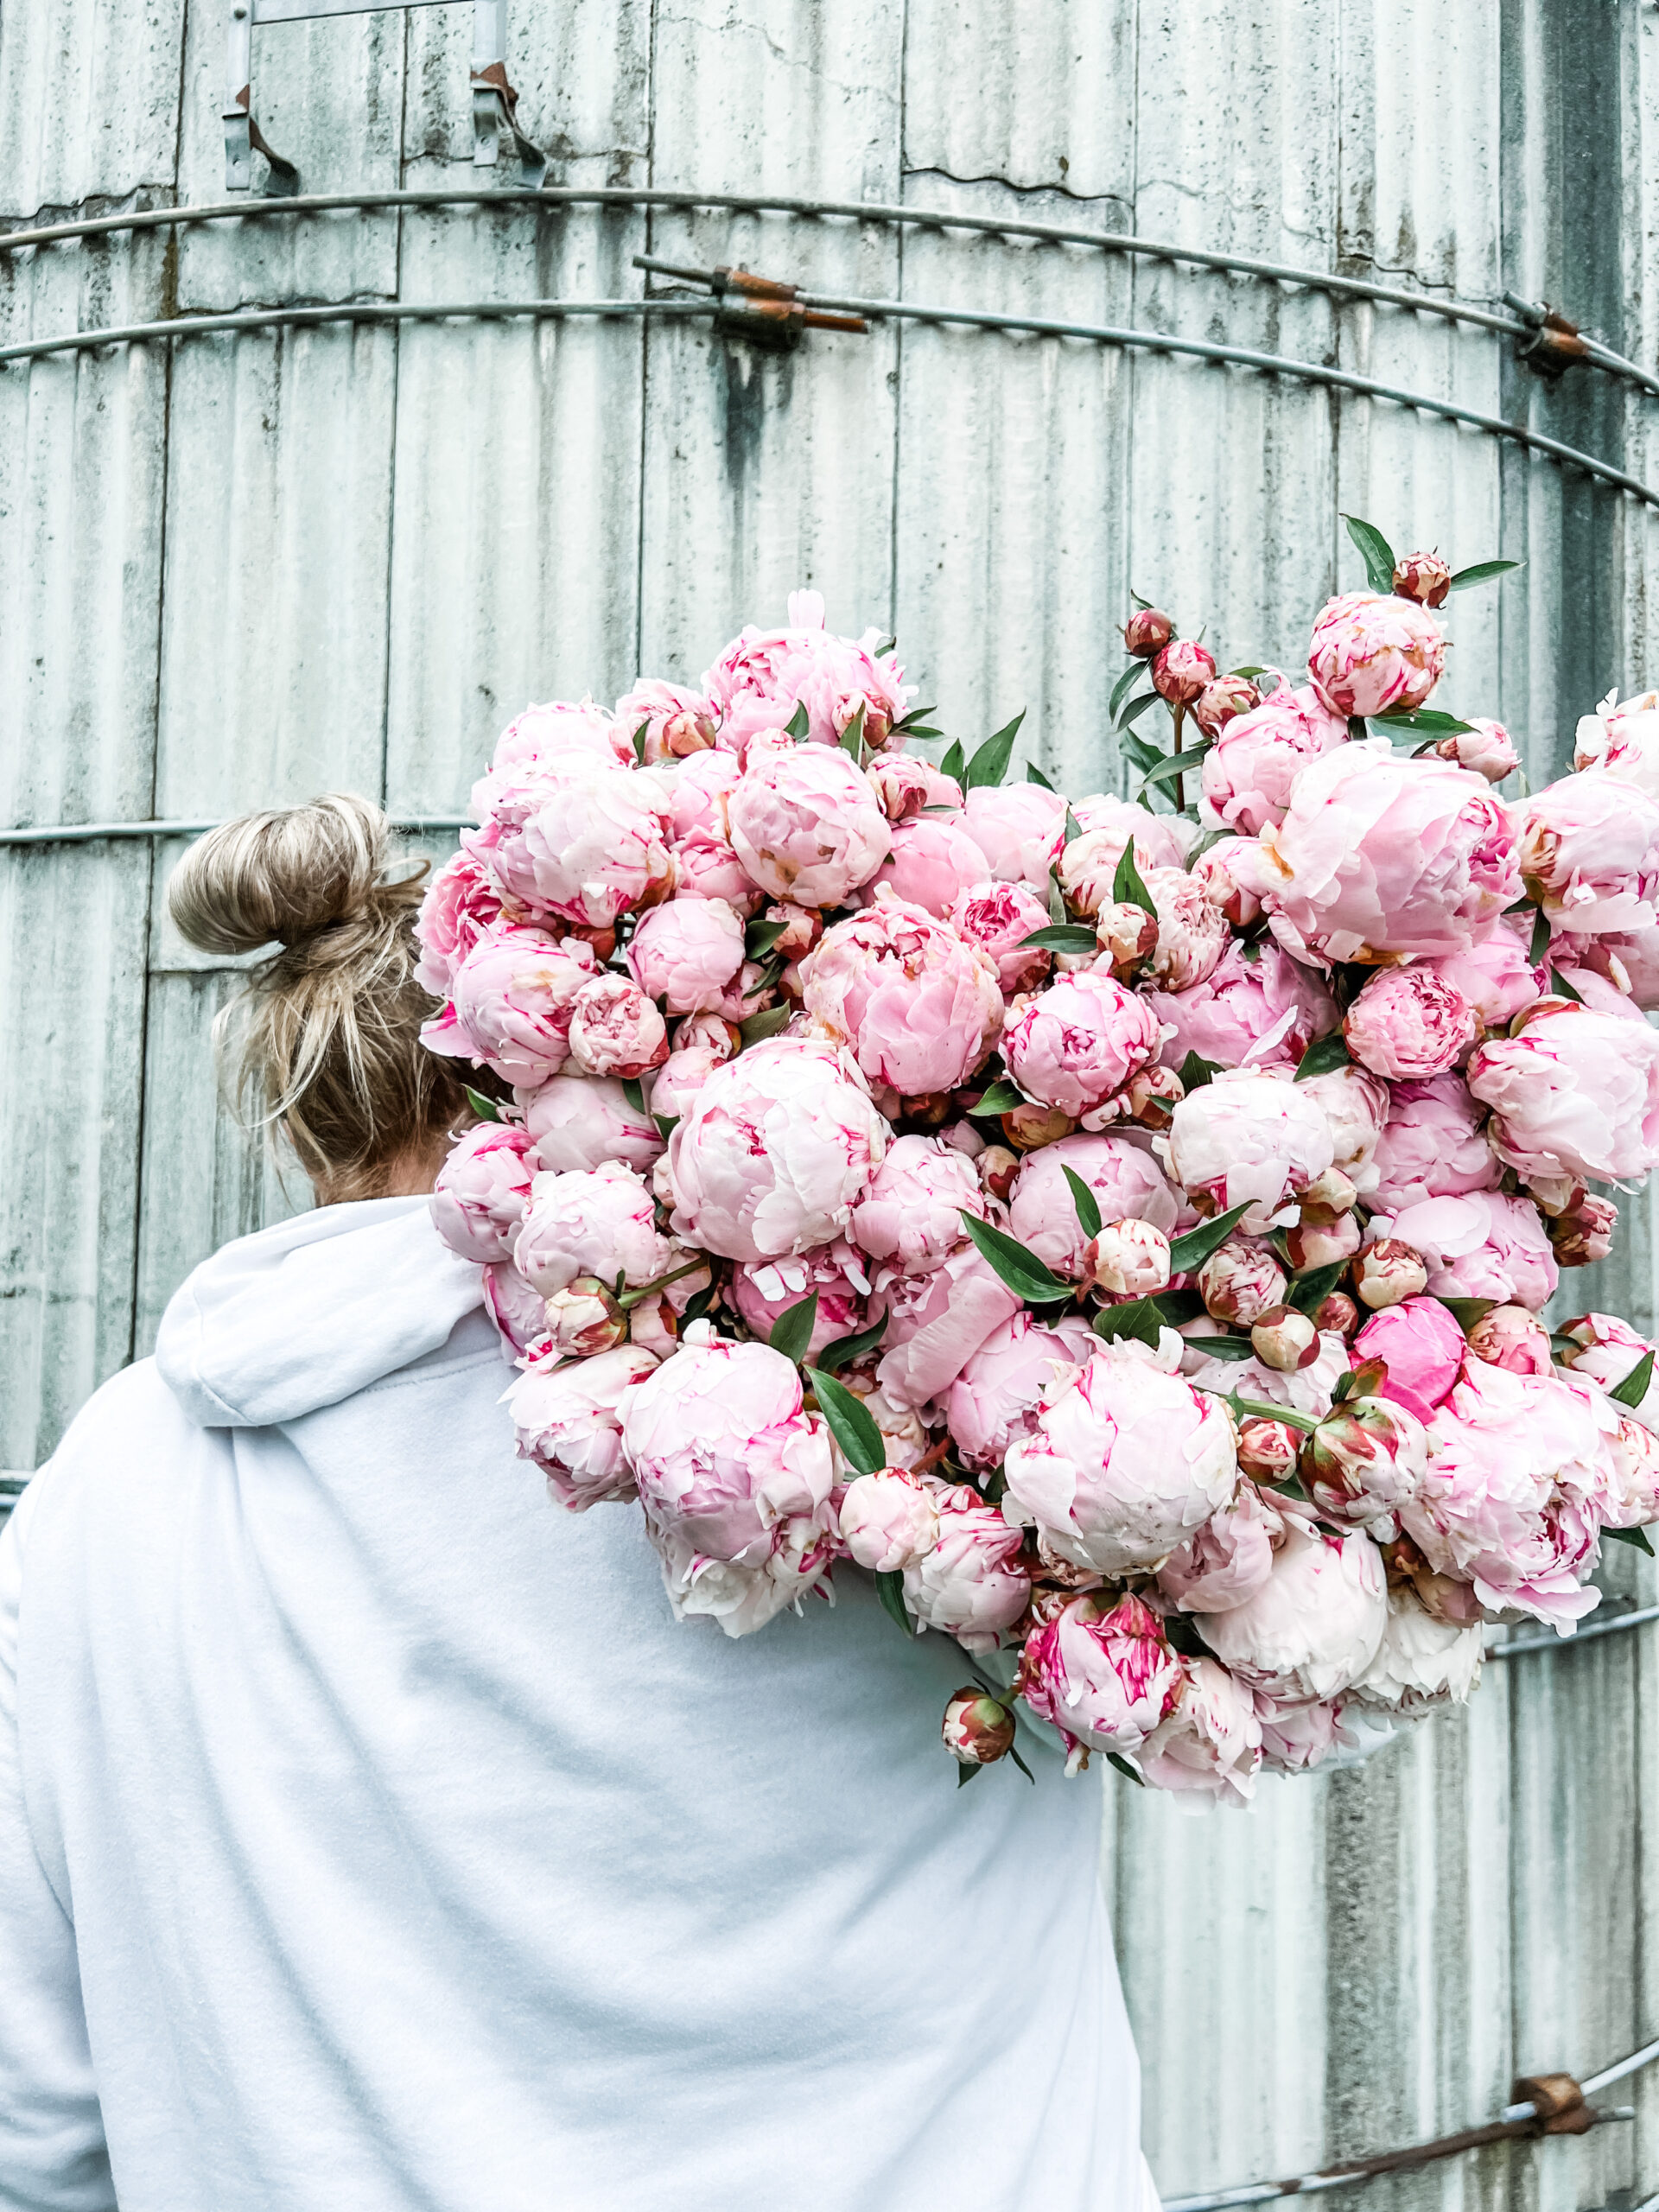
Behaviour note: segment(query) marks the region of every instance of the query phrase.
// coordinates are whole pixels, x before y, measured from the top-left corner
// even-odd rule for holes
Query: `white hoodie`
[[[0,1550],[0,2206],[128,2212],[1140,2212],[1139,2082],[1096,1878],[1099,1790],[1033,1749],[1034,1789],[1007,1762],[959,1793],[937,1735],[941,1707],[968,1671],[955,1644],[930,1635],[907,1647],[859,1574],[842,1570],[836,1596],[740,1643],[672,1619],[635,1509],[560,1511],[510,1444],[500,1353],[480,1306],[480,1274],[440,1245],[421,1199],[323,1209],[228,1247],[195,1272],[168,1307],[156,1351],[100,1389],[21,1503]]]

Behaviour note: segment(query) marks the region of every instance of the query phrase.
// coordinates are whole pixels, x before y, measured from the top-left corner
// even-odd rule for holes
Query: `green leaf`
[[[1132,702],[1122,712],[1119,719],[1119,729],[1128,729],[1149,707],[1157,702],[1160,696],[1154,690],[1148,690]]]
[[[1560,970],[1552,967],[1550,971],[1551,980],[1554,994],[1565,997],[1573,1003],[1583,1004],[1582,995],[1563,976]]]
[[[1034,931],[1020,941],[1020,948],[1040,949],[1052,952],[1078,954],[1092,952],[1096,950],[1098,941],[1095,930],[1082,925],[1067,924],[1044,928]]]
[[[1082,829],[1068,803],[1065,808],[1064,816],[1063,842],[1066,845],[1082,836]]]
[[[846,1366],[855,1363],[877,1347],[887,1332],[889,1317],[885,1314],[872,1326],[856,1334],[836,1340],[825,1346],[819,1355],[817,1364],[822,1372],[837,1374]]]
[[[1605,1526],[1600,1532],[1606,1538],[1631,1545],[1649,1557],[1656,1556],[1644,1528],[1617,1529]]]
[[[633,732],[631,741],[637,761],[643,765],[645,760],[645,750],[646,735],[649,728],[649,721],[640,724]]]
[[[1453,1297],[1439,1300],[1466,1333],[1498,1302],[1492,1299]]]
[[[1210,1062],[1192,1050],[1188,1050],[1177,1073],[1185,1090],[1188,1093],[1210,1083],[1215,1074],[1220,1071],[1222,1064]]]
[[[858,1397],[822,1369],[808,1365],[803,1368],[829,1427],[845,1459],[861,1474],[874,1474],[886,1465],[886,1444],[872,1416]]]
[[[1170,1247],[1171,1274],[1192,1272],[1224,1242],[1249,1209],[1250,1202],[1247,1201],[1209,1220],[1173,1241]]]
[[[1380,714],[1370,718],[1386,732],[1402,731],[1434,737],[1466,733],[1472,728],[1471,724],[1441,710],[1421,709],[1415,710]]]
[[[757,980],[742,995],[744,1004],[760,996],[775,985],[782,973],[785,963],[781,958],[773,958],[764,964]]]
[[[773,1324],[768,1337],[769,1346],[798,1365],[805,1357],[817,1317],[819,1294],[816,1291],[786,1309]]]
[[[1121,750],[1132,765],[1143,774],[1154,766],[1165,757],[1155,745],[1128,730],[1120,734],[1119,744]]]
[[[912,708],[893,727],[897,730],[913,733],[925,718],[938,711],[933,704]],[[885,646],[877,648],[874,657],[879,658],[884,652],[892,649],[897,640],[890,639]]]
[[[1351,1064],[1351,1056],[1342,1032],[1338,1030],[1315,1040],[1308,1046],[1296,1069],[1294,1080],[1299,1082],[1329,1072],[1341,1066]]]
[[[1241,1416],[1281,1421],[1310,1433],[1319,1425],[1317,1419],[1286,1406],[1243,1398],[1236,1393],[1229,1394],[1228,1402]]]
[[[1357,518],[1344,514],[1348,531],[1364,563],[1368,581],[1374,593],[1392,594],[1395,556],[1385,537],[1375,526]]]
[[[957,1786],[958,1789],[978,1777],[985,1770],[982,1764],[965,1764],[958,1762],[957,1770]]]
[[[963,749],[959,741],[953,741],[939,763],[941,774],[960,783],[964,773],[965,765]]]
[[[705,1318],[714,1303],[718,1294],[718,1287],[713,1281],[692,1295],[680,1317],[680,1325],[683,1330],[695,1321]]]
[[[1028,783],[1033,784],[1052,792],[1056,788],[1034,762],[1027,762],[1026,769],[1026,779]]]
[[[466,1096],[473,1111],[482,1121],[499,1123],[505,1120],[498,1103],[470,1086],[464,1086]]]
[[[792,1017],[793,1008],[786,1003],[750,1015],[739,1025],[742,1048],[747,1048],[779,1033]]]
[[[1265,664],[1244,664],[1229,671],[1228,674],[1251,681],[1268,671]]]
[[[1141,789],[1170,786],[1181,776],[1199,767],[1205,756],[1216,741],[1206,737],[1199,744],[1187,747],[1183,752],[1161,758],[1160,765],[1144,776]]]
[[[1144,1777],[1125,1757],[1115,1751],[1108,1751],[1107,1755],[1108,1763],[1137,1786],[1142,1788],[1147,1787]]]
[[[788,921],[758,920],[749,924],[745,934],[745,953],[747,959],[762,960],[772,950],[790,925]]]
[[[1474,564],[1452,574],[1448,590],[1456,591],[1477,586],[1525,566],[1525,563],[1508,560],[1496,560]]]
[[[1063,1171],[1071,1192],[1078,1224],[1086,1237],[1092,1238],[1099,1235],[1102,1224],[1099,1205],[1092,1189],[1068,1166],[1065,1166]]]
[[[1141,596],[1130,587],[1129,596],[1138,608],[1147,612],[1153,607],[1154,602]]]
[[[1026,715],[1023,708],[1008,723],[984,741],[969,761],[963,782],[965,790],[1001,785],[1007,771],[1016,735]]]
[[[1035,1254],[1019,1241],[963,1209],[958,1212],[969,1236],[993,1271],[1027,1303],[1037,1305],[1068,1302],[1074,1294],[1073,1285],[1058,1280]]]
[[[1289,1287],[1287,1302],[1310,1317],[1316,1313],[1320,1305],[1338,1289],[1349,1265],[1349,1261],[1344,1258],[1294,1277]]]
[[[1649,1349],[1621,1382],[1607,1394],[1613,1402],[1632,1408],[1641,1404],[1651,1383],[1655,1364],[1655,1351]]]
[[[671,1135],[674,1128],[677,1126],[679,1116],[653,1115],[652,1118],[660,1134],[665,1141]]]
[[[1111,894],[1113,902],[1134,904],[1149,914],[1156,915],[1156,906],[1141,877],[1137,866],[1134,840],[1132,836],[1125,846],[1115,873]]]
[[[1065,926],[1069,923],[1070,918],[1065,904],[1063,892],[1055,870],[1051,867],[1048,903],[1051,919],[1056,926]]]
[[[810,718],[804,702],[798,702],[785,728],[785,734],[798,741],[804,740],[810,734]]]
[[[968,1109],[969,1116],[976,1118],[997,1117],[1013,1111],[1027,1102],[1012,1081],[1003,1078],[991,1084],[976,1104]]]
[[[896,1572],[880,1572],[874,1577],[878,1597],[883,1607],[907,1637],[912,1637],[917,1631],[904,1604],[902,1573]]]
[[[1025,1777],[1029,1783],[1035,1786],[1036,1778],[1021,1756],[1015,1745],[1010,1744],[1008,1755],[1016,1767]]]
[[[1103,1308],[1096,1316],[1092,1325],[1095,1334],[1109,1343],[1121,1338],[1143,1342],[1155,1349],[1159,1344],[1161,1330],[1166,1324],[1154,1300],[1143,1298]]]
[[[1551,925],[1548,917],[1541,908],[1534,923],[1529,947],[1529,962],[1535,966],[1543,960],[1551,939]]]
[[[1109,721],[1115,721],[1120,706],[1128,696],[1137,680],[1144,678],[1146,663],[1137,657],[1131,660],[1118,678],[1109,698],[1108,715]]]
[[[841,748],[848,753],[856,764],[861,763],[863,743],[863,732],[866,713],[865,702],[861,700],[854,716],[842,734],[840,741]]]
[[[626,1102],[637,1111],[642,1113],[645,1111],[645,1102],[642,1086],[639,1078],[625,1078],[621,1085]]]
[[[1192,1348],[1219,1360],[1237,1362],[1250,1359],[1255,1355],[1249,1338],[1232,1336],[1212,1338],[1188,1338],[1184,1340]]]

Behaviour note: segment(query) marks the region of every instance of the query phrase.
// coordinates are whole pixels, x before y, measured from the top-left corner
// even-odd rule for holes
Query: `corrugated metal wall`
[[[792,585],[817,584],[839,627],[890,622],[949,728],[972,736],[1026,704],[1033,756],[1078,790],[1115,782],[1101,711],[1130,584],[1208,631],[1223,659],[1294,659],[1321,598],[1360,579],[1338,509],[1457,557],[1524,556],[1521,576],[1453,603],[1447,704],[1502,715],[1544,776],[1594,698],[1659,678],[1647,617],[1659,537],[1653,512],[1483,435],[1307,385],[1087,343],[907,326],[764,359],[700,326],[540,323],[294,330],[70,355],[0,370],[0,822],[198,817],[353,785],[409,811],[455,811],[498,726],[530,696],[615,695],[639,669],[693,677],[743,618],[776,619]],[[1506,287],[1551,300],[1648,364],[1659,350],[1659,11],[1638,0],[1265,0],[588,1],[518,7],[509,66],[555,180],[887,201],[1100,226],[1496,301]],[[1595,2069],[1657,2031],[1659,1657],[1649,1630],[1498,1669],[1476,1702],[1352,1774],[1268,1788],[1253,1817],[1196,1821],[1114,1783],[1107,1872],[1147,2079],[1147,2149],[1169,2194],[1294,2170],[1484,2118],[1522,2069]],[[1589,372],[1545,387],[1491,333],[1258,281],[1072,248],[844,221],[520,208],[360,213],[211,226],[0,255],[0,341],[241,303],[632,294],[632,254],[749,264],[832,289],[1159,328],[1332,363],[1526,423],[1654,480],[1656,404]],[[134,844],[0,851],[0,1464],[35,1465],[95,1382],[149,1344],[162,1304],[194,1261],[285,1202],[215,1111],[207,1030],[231,982],[169,935],[156,893],[176,853]],[[222,21],[202,0],[98,0],[58,10],[5,1],[0,17],[0,222],[221,198]],[[449,7],[269,29],[256,35],[256,111],[313,190],[469,182],[468,10]],[[1593,2207],[1659,2188],[1659,2080],[1633,2087],[1637,2126],[1469,2159],[1372,2190],[1371,2203]],[[1652,1237],[1639,1205],[1594,1296],[1653,1325]]]

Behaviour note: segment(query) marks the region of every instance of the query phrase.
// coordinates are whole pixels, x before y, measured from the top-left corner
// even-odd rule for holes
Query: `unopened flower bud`
[[[1248,1329],[1267,1312],[1278,1306],[1283,1299],[1288,1278],[1268,1244],[1235,1237],[1224,1243],[1204,1262],[1198,1273],[1198,1287],[1208,1312],[1217,1319]]]
[[[1156,951],[1159,931],[1158,916],[1131,902],[1110,902],[1101,907],[1095,918],[1097,940],[1103,955],[1109,962],[1112,973],[1119,981],[1128,982]]]
[[[1213,739],[1228,722],[1261,704],[1261,696],[1255,685],[1242,675],[1220,675],[1209,683],[1192,706],[1192,717],[1202,732]]]
[[[1076,1121],[1058,1109],[1028,1101],[1001,1117],[1003,1132],[1010,1147],[1020,1152],[1031,1151],[1072,1134],[1077,1126]]]
[[[1128,1118],[1147,1129],[1162,1130],[1169,1128],[1174,1108],[1185,1096],[1184,1085],[1176,1072],[1159,1064],[1138,1071],[1127,1086],[1124,1095]]]
[[[944,1746],[963,1767],[987,1765],[1004,1757],[1012,1747],[1015,1732],[1015,1718],[1008,1707],[974,1686],[967,1686],[957,1692],[946,1704],[942,1732]]]
[[[1294,1372],[1313,1363],[1320,1355],[1320,1336],[1312,1319],[1293,1307],[1281,1305],[1269,1309],[1250,1326],[1251,1348],[1263,1364],[1281,1372]]]
[[[664,749],[672,757],[683,758],[700,751],[713,748],[716,741],[716,730],[714,720],[708,714],[687,709],[677,714],[663,727],[662,738]]]
[[[781,957],[787,962],[797,962],[812,949],[823,934],[823,918],[820,910],[799,906],[789,902],[773,902],[765,908],[762,918],[765,922],[783,926],[766,954],[767,958]]]
[[[1494,783],[1501,781],[1520,766],[1519,756],[1507,731],[1502,724],[1491,719],[1475,718],[1468,730],[1456,733],[1440,741],[1433,748],[1434,753]]]
[[[1004,1204],[1008,1200],[1020,1163],[1019,1155],[1006,1146],[989,1144],[978,1156],[975,1163],[982,1187]]]
[[[1144,658],[1152,658],[1168,643],[1174,634],[1173,618],[1155,608],[1142,608],[1132,613],[1122,631],[1126,649],[1132,655]]]
[[[1467,1332],[1469,1349],[1478,1359],[1515,1373],[1548,1376],[1553,1370],[1549,1334],[1529,1308],[1511,1304],[1495,1306],[1472,1325]]]
[[[1325,1267],[1351,1257],[1359,1249],[1362,1231],[1354,1212],[1342,1213],[1331,1224],[1308,1223],[1286,1231],[1284,1244],[1292,1268],[1298,1274],[1308,1269]]]
[[[932,1494],[912,1475],[893,1467],[873,1475],[859,1476],[848,1484],[840,1509],[839,1525],[842,1540],[855,1563],[874,1573],[901,1572],[919,1564],[938,1544],[939,1516]]]
[[[1414,1249],[1398,1239],[1382,1237],[1357,1255],[1351,1268],[1354,1289],[1361,1303],[1375,1312],[1425,1293],[1428,1274],[1421,1255]]]
[[[1296,1472],[1304,1433],[1287,1422],[1262,1418],[1247,1418],[1240,1424],[1237,1447],[1240,1471],[1259,1483],[1281,1484]]]
[[[1309,1440],[1303,1464],[1303,1478],[1316,1508],[1327,1518],[1357,1527],[1393,1513],[1415,1498],[1427,1468],[1427,1438],[1421,1422],[1402,1406],[1376,1396],[1351,1396],[1319,1423]]]
[[[901,1104],[902,1116],[909,1122],[924,1128],[938,1128],[947,1119],[951,1109],[952,1098],[950,1091],[940,1090],[903,1098]]]
[[[1555,1259],[1560,1267],[1574,1267],[1595,1263],[1610,1256],[1618,1216],[1616,1205],[1597,1194],[1580,1191],[1567,1211],[1545,1223]]]
[[[1333,1165],[1306,1185],[1301,1194],[1300,1206],[1302,1224],[1331,1224],[1350,1212],[1357,1202],[1357,1193],[1354,1181],[1343,1171]]]
[[[546,1300],[547,1328],[556,1350],[569,1357],[588,1357],[613,1349],[628,1336],[628,1324],[616,1300],[595,1277],[582,1274]]]
[[[1395,595],[1415,601],[1429,608],[1437,608],[1446,601],[1452,575],[1447,563],[1436,553],[1416,552],[1407,555],[1395,565],[1391,586]]]
[[[1330,1294],[1317,1309],[1313,1318],[1321,1333],[1334,1333],[1346,1338],[1354,1335],[1360,1324],[1360,1312],[1352,1298],[1340,1292]]]
[[[1167,1287],[1170,1276],[1170,1247],[1166,1236],[1152,1224],[1139,1218],[1122,1218],[1103,1223],[1099,1234],[1084,1247],[1084,1263],[1093,1286],[1114,1301],[1155,1296]]]
[[[1189,706],[1195,702],[1217,674],[1213,656],[1203,646],[1192,640],[1172,639],[1158,654],[1153,664],[1152,680],[1154,690],[1171,705]]]

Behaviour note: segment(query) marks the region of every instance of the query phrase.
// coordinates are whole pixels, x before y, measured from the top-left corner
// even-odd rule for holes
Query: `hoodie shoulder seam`
[[[417,1388],[475,1366],[499,1363],[499,1353],[492,1347],[459,1356],[441,1364],[422,1367],[418,1373],[407,1369],[381,1378],[365,1387],[359,1395],[365,1396],[402,1388]]]

